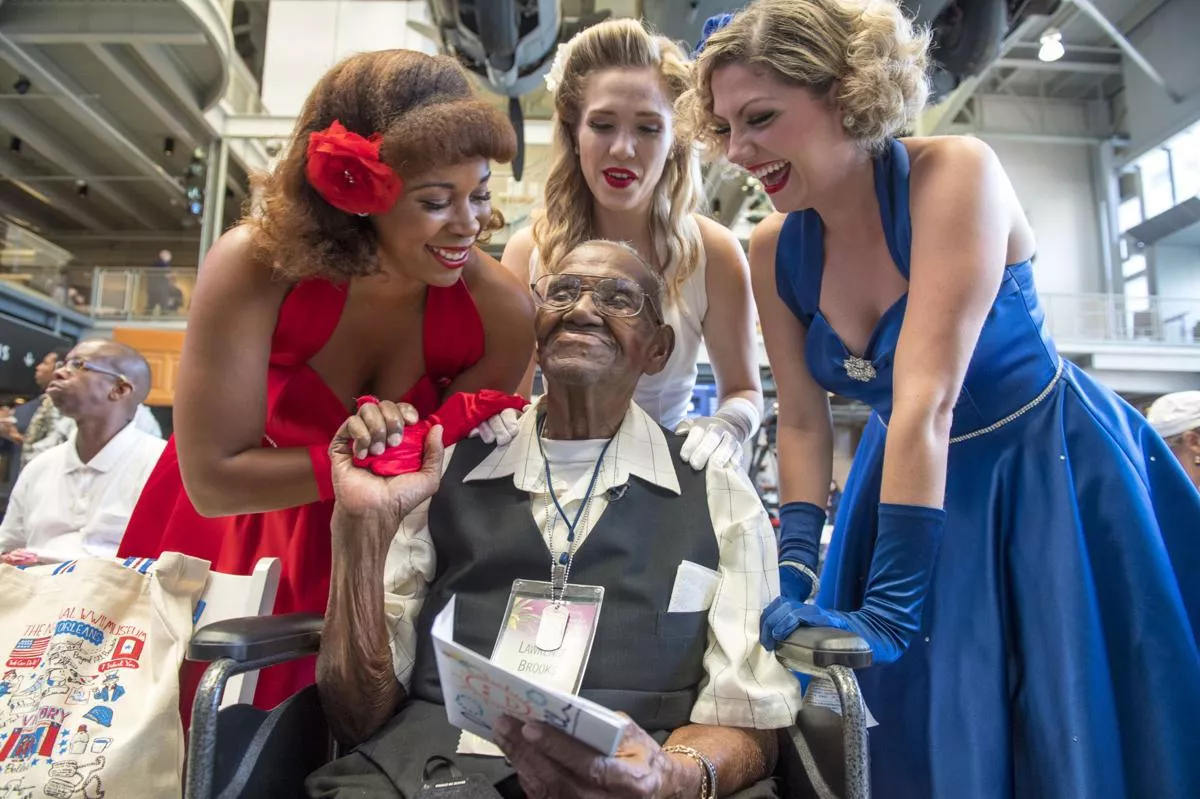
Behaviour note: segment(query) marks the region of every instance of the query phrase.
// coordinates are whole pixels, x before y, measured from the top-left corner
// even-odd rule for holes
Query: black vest
[[[623,497],[611,501],[576,553],[569,578],[572,584],[601,585],[605,590],[601,614],[580,694],[613,710],[626,712],[646,731],[671,730],[687,724],[704,674],[702,660],[708,644],[707,611],[667,613],[677,569],[684,559],[716,570],[719,552],[708,506],[704,472],[695,472],[678,457],[683,438],[665,433],[682,494],[678,496],[632,476]],[[534,525],[529,494],[515,487],[511,475],[487,481],[462,482],[493,448],[475,438],[459,442],[430,508],[429,527],[437,558],[437,572],[418,618],[416,654],[410,694],[436,704],[443,702],[430,633],[433,619],[453,594],[457,597],[454,636],[458,643],[490,658],[514,579],[549,580],[550,555],[542,534]]]

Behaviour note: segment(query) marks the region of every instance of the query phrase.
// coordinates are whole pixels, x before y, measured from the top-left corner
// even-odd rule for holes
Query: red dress
[[[250,574],[259,557],[280,557],[282,569],[274,613],[325,613],[331,572],[330,522],[334,503],[331,499],[277,511],[207,519],[195,510],[183,486],[173,435],[140,496],[117,556],[154,557],[165,551],[175,551],[209,560],[215,572]],[[349,414],[348,398],[338,398],[307,363],[329,340],[345,307],[347,288],[318,278],[298,283],[284,300],[272,339],[268,376],[267,409],[263,446],[290,447],[326,446]],[[423,324],[425,375],[400,399],[415,406],[422,417],[434,412],[451,380],[478,361],[485,351],[482,321],[466,285],[461,280],[449,288],[428,287]],[[268,709],[315,681],[315,657],[270,668],[261,672],[254,704]],[[185,674],[181,700],[187,712],[198,673]]]

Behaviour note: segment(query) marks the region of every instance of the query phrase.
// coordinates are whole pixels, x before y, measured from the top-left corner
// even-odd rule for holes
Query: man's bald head
[[[132,386],[130,398],[134,405],[143,403],[150,390],[152,377],[149,365],[143,356],[136,350],[124,344],[109,340],[88,341],[96,345],[90,357],[95,361],[102,362],[116,372],[123,375]]]
[[[62,366],[56,369],[46,390],[47,394],[64,415],[76,420],[116,416],[120,418],[132,419],[137,407],[148,396],[151,380],[150,369],[144,358],[135,350],[123,344],[108,340],[88,340],[79,343],[66,355]]]

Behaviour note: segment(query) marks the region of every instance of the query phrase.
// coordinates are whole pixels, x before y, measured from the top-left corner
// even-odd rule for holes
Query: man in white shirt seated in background
[[[66,441],[75,430],[76,426],[75,420],[60,414],[47,434],[36,442],[31,442],[27,450],[22,449],[22,463],[26,464],[40,454]],[[143,404],[138,404],[134,418],[134,425],[138,430],[160,439],[164,438],[160,424],[149,407]]]
[[[759,642],[759,615],[779,591],[775,535],[755,490],[736,463],[696,472],[678,457],[684,439],[660,427],[631,400],[639,377],[660,371],[673,350],[674,332],[662,319],[663,282],[630,247],[609,241],[582,244],[564,258],[553,279],[535,291],[538,356],[548,393],[523,417],[511,442],[494,447],[472,437],[442,451],[431,432],[422,472],[384,479],[351,464],[350,453],[378,452],[398,431],[408,406],[366,405],[341,428],[331,450],[337,502],[332,520],[333,570],[317,677],[323,707],[340,742],[354,750],[309,777],[308,795],[325,799],[411,797],[421,787],[427,757],[447,756],[466,773],[481,773],[504,797],[635,796],[644,795],[776,797],[769,778],[777,756],[776,730],[792,725],[801,704],[798,683]],[[449,725],[431,641],[432,618],[455,595],[454,640],[486,656],[492,654],[514,578],[547,581],[554,601],[591,586],[605,587],[604,599],[579,694],[632,717],[616,756],[607,758],[543,724],[501,724],[494,732],[506,758],[480,756],[487,747],[460,747],[458,730]],[[579,628],[565,641],[565,617],[549,657],[578,659]]]
[[[142,356],[128,346],[110,341],[95,340],[78,343],[56,370],[45,392],[62,413],[77,425],[66,441],[45,451],[25,467],[14,486],[0,530],[0,559],[12,565],[114,556],[134,506],[166,442],[137,429],[134,418],[150,387],[150,369]]]

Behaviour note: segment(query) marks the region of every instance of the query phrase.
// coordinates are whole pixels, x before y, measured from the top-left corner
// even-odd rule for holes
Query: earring
[[[843,119],[843,126],[848,129],[853,129],[855,122],[854,118],[850,115],[846,115]]]

